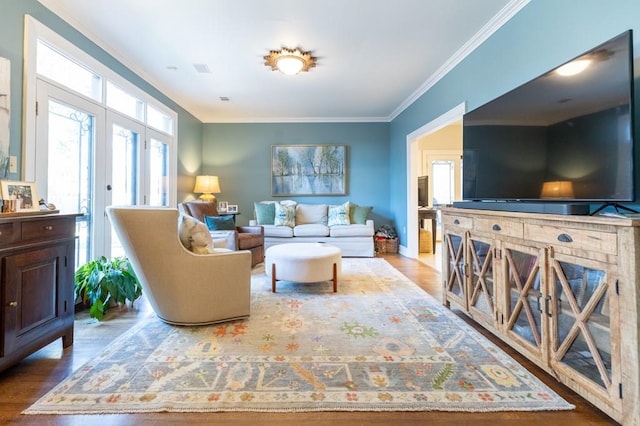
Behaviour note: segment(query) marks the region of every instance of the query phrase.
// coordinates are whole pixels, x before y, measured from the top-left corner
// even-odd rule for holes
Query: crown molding
[[[486,24],[454,54],[412,94],[387,117],[388,121],[392,121],[425,93],[446,75],[507,22],[516,14],[530,2],[530,0],[512,0],[504,7]]]

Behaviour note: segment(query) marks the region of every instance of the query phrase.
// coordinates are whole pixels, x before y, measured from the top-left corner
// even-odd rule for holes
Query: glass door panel
[[[91,254],[93,221],[91,191],[93,182],[92,161],[95,139],[95,115],[49,98],[48,105],[48,176],[46,188],[47,201],[54,203],[59,210],[65,212],[80,212],[85,215],[78,218],[76,224],[78,237],[75,263],[76,267],[88,261]]]
[[[471,287],[469,295],[469,309],[478,311],[489,323],[493,324],[495,316],[495,289],[493,263],[493,244],[473,238],[471,237],[469,247],[469,255],[471,271]]]
[[[465,271],[464,256],[464,237],[456,234],[447,234],[445,237],[444,248],[448,261],[448,269],[446,272],[445,293],[445,298],[451,296],[458,303],[466,309]]]
[[[508,308],[506,328],[508,333],[513,333],[538,351],[542,349],[542,311],[540,307],[542,296],[540,273],[540,257],[538,251],[534,254],[504,247],[503,251],[508,287],[507,297]]]
[[[152,206],[169,206],[168,184],[169,162],[169,147],[167,143],[152,137],[149,144],[149,165],[148,169],[149,183],[149,200],[148,204]]]
[[[553,344],[556,359],[604,388],[610,388],[612,379],[611,342],[611,324],[608,293],[609,287],[606,271],[560,261],[554,259],[551,265],[555,285],[553,298],[557,311],[555,326],[557,339]]]

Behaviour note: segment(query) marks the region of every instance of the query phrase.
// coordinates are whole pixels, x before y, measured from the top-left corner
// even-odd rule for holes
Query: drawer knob
[[[9,306],[12,307],[16,307],[18,306],[18,302],[16,301],[11,301],[13,302],[9,302]]]
[[[573,241],[572,237],[568,234],[564,233],[560,234],[559,234],[557,238],[559,242],[569,243],[573,242]]]
[[[48,226],[43,226],[43,229],[47,231],[51,231],[53,230],[53,226],[51,225],[46,225]]]
[[[457,219],[456,219],[452,222],[456,225],[459,225],[460,223],[461,222]]]
[[[492,230],[495,231],[501,231],[501,229],[500,225],[496,224],[495,223],[492,227]]]

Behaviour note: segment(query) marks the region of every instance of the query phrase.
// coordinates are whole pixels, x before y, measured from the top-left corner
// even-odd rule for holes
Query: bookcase
[[[619,422],[626,425],[640,425],[638,320],[640,277],[640,219],[536,214],[450,208],[444,208],[442,212],[443,230],[443,303],[449,307],[456,307],[536,364]]]

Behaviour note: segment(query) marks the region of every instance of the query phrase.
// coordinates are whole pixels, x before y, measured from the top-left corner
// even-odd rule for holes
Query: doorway
[[[422,154],[421,144],[425,139],[427,147],[435,147],[435,142],[437,133],[448,126],[461,122],[463,116],[466,111],[466,103],[462,103],[418,129],[407,136],[407,246],[406,256],[412,258],[419,259],[419,227],[417,203],[417,177],[423,174],[430,174],[430,170],[423,171],[424,165],[424,158]],[[459,140],[455,141],[460,150],[455,152],[454,157],[461,158],[461,136],[459,136]],[[432,194],[436,192],[433,188],[434,179],[430,179]],[[461,187],[461,183],[455,183],[456,179],[454,175],[454,187]],[[435,260],[433,266],[439,268],[441,263]],[[446,139],[442,143],[446,151],[447,145]],[[439,256],[440,250],[436,250],[436,257]],[[452,152],[450,142],[447,149]],[[459,199],[460,193],[453,195]],[[433,203],[433,197],[429,200]]]

